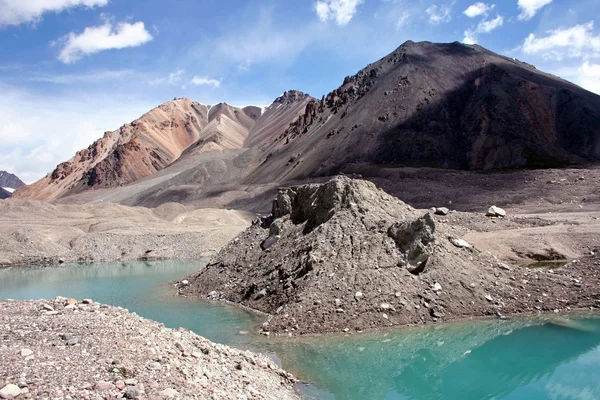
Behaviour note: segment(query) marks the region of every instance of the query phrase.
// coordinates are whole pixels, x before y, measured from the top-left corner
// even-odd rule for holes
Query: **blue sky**
[[[300,89],[318,98],[340,85],[344,78],[389,53],[406,40],[444,42],[458,41],[479,44],[496,52],[526,61],[600,94],[600,3],[596,0],[498,0],[494,1],[434,0],[178,0],[0,0],[0,168],[15,173],[28,182],[38,179],[109,130],[114,130],[162,102],[184,95],[207,105],[223,101],[236,105],[266,105],[287,89]]]

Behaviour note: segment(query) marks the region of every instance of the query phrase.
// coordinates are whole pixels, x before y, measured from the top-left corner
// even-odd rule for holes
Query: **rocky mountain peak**
[[[303,101],[311,96],[299,90],[287,90],[282,95],[275,99],[274,103],[283,104],[288,104]]]
[[[25,183],[20,180],[17,176],[11,173],[4,171],[0,171],[0,187],[5,188],[13,189],[17,189],[25,185]]]

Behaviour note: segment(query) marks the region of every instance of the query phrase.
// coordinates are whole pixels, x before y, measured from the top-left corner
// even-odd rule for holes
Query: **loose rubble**
[[[3,331],[0,340],[0,399],[16,398],[57,399],[170,399],[299,399],[292,388],[296,381],[293,376],[282,370],[268,357],[234,349],[227,346],[213,343],[189,331],[167,329],[162,324],[144,319],[124,309],[91,302],[72,304],[67,308],[67,299],[60,297],[52,301],[0,301],[0,325]],[[50,305],[54,311],[47,311]]]

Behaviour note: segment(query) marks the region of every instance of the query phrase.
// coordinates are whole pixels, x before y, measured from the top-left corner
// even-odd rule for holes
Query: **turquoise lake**
[[[184,327],[217,342],[269,353],[280,361],[286,369],[308,383],[300,386],[300,392],[307,399],[363,400],[430,399],[553,399],[600,399],[600,318],[591,315],[586,317],[506,320],[446,324],[422,328],[410,328],[348,336],[276,340],[244,334],[255,331],[262,318],[239,308],[173,296],[174,290],[168,283],[200,269],[206,261],[143,262],[112,263],[0,269],[0,299],[28,299],[53,298],[59,295],[78,298],[91,298],[96,301],[124,307],[142,316],[159,321],[170,327]]]

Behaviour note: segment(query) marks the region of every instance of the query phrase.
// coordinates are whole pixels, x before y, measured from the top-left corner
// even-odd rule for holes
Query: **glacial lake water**
[[[307,383],[299,388],[306,399],[364,400],[445,399],[451,400],[508,399],[574,399],[585,400],[600,399],[600,318],[593,316],[565,318],[521,319],[445,324],[422,328],[409,328],[347,336],[276,340],[239,333],[243,331],[253,332],[261,321],[260,317],[239,308],[173,296],[174,290],[167,284],[201,268],[204,261],[169,261],[165,262],[135,262],[0,269],[0,299],[25,299],[53,298],[59,295],[81,299],[88,298],[101,302],[124,307],[142,316],[159,321],[170,327],[184,327],[217,342],[268,353],[277,357],[287,369]]]

